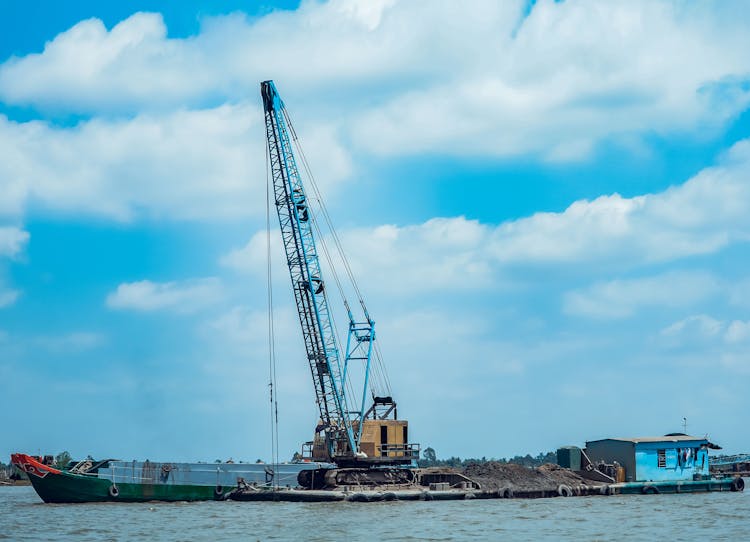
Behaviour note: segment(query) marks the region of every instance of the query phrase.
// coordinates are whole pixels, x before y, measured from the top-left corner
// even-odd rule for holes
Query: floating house
[[[722,449],[704,438],[682,434],[671,434],[659,437],[612,438],[586,442],[585,454],[592,463],[617,464],[624,469],[624,481],[631,482],[696,480],[709,478],[709,468],[708,449]]]

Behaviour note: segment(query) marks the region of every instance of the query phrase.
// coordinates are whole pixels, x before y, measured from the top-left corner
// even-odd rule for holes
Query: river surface
[[[43,504],[31,487],[0,487],[0,540],[100,541],[139,540],[157,541],[292,540],[391,540],[409,541],[444,540],[650,540],[748,540],[750,536],[750,492],[664,495],[558,498],[530,500],[488,500],[433,502],[327,503],[246,503],[222,502],[126,504],[116,503],[56,505]]]

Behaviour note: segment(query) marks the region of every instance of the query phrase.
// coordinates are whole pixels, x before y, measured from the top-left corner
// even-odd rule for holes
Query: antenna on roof
[[[683,433],[687,435],[687,418],[685,417],[683,417]]]

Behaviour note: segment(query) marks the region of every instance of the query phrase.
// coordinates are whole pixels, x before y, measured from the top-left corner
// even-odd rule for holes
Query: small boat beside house
[[[257,463],[175,463],[143,461],[125,461],[110,459],[97,461],[89,460],[73,463],[62,469],[46,463],[44,458],[20,453],[11,455],[11,463],[25,472],[40,498],[47,503],[182,501],[222,500],[240,484],[250,487],[264,488],[271,487],[294,487],[298,485],[297,477],[301,471],[326,467],[323,463],[309,462],[269,464]]]

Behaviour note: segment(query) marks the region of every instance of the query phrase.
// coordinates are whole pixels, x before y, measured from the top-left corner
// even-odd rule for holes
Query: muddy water
[[[105,540],[212,540],[431,540],[620,540],[686,539],[709,540],[747,540],[750,534],[750,492],[666,495],[558,498],[552,499],[427,502],[335,503],[234,503],[230,502],[52,505],[42,504],[31,487],[0,487],[0,540],[100,541]]]

